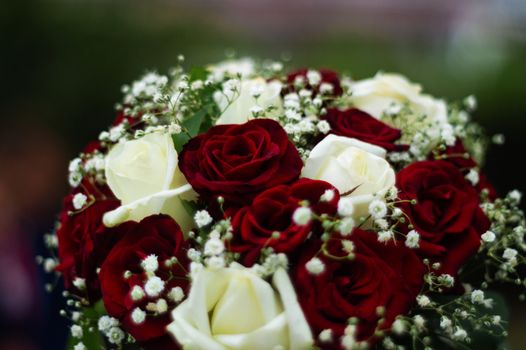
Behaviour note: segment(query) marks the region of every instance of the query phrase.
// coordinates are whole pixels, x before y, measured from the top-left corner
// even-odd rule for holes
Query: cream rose
[[[305,163],[302,173],[302,177],[327,181],[334,186],[343,194],[354,189],[348,196],[353,204],[353,217],[358,218],[368,216],[368,206],[376,196],[381,198],[389,189],[395,185],[395,172],[385,159],[386,152],[383,148],[351,138],[333,135],[329,135],[314,147]]]
[[[253,114],[254,108],[260,108],[262,111],[271,106],[276,108],[270,113],[264,113],[264,117],[271,118],[277,115],[283,111],[283,105],[281,95],[282,84],[278,81],[267,82],[264,78],[256,78],[249,80],[241,80],[235,87],[237,91],[232,91],[230,86],[225,88],[223,93],[219,92],[215,94],[214,98],[222,113],[220,117],[216,122],[217,125],[224,124],[241,124],[253,119]]]
[[[365,111],[375,117],[381,119],[395,127],[410,125],[414,126],[415,122],[419,121],[419,125],[415,129],[422,127],[429,129],[434,128],[439,128],[448,122],[446,103],[442,100],[423,93],[421,86],[410,82],[403,75],[393,74],[379,73],[372,78],[358,81],[351,84],[351,102],[355,107]],[[413,113],[404,116],[405,120],[398,120],[384,117],[394,113],[398,109],[406,103]],[[402,140],[410,142],[414,133],[406,133],[402,136]],[[434,136],[438,137],[439,133]]]
[[[178,167],[178,156],[169,133],[155,132],[138,139],[117,143],[109,152],[105,160],[105,173],[108,185],[117,198],[121,200],[121,206],[105,214],[103,218],[104,224],[110,228],[128,220],[139,221],[148,216],[161,213],[169,215],[175,219],[183,230],[189,230],[192,225],[192,219],[181,203],[181,199],[189,200],[194,198],[195,194]]]
[[[173,310],[173,322],[168,326],[168,330],[185,349],[200,350],[224,350],[231,349],[264,350],[278,348],[294,350],[310,349],[313,344],[311,331],[300,307],[293,287],[286,271],[279,268],[272,277],[272,285],[259,277],[251,270],[235,263],[230,267],[217,270],[203,269],[194,274],[191,288],[188,298]]]

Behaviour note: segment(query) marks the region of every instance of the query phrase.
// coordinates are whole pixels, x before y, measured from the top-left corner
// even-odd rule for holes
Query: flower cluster
[[[69,182],[72,188],[64,203],[55,232],[46,236],[46,243],[57,258],[40,258],[45,270],[63,276],[67,306],[61,313],[71,320],[72,347],[78,350],[90,346],[123,349],[132,343],[145,349],[322,349],[477,348],[489,338],[497,347],[506,335],[506,321],[497,308],[502,299],[488,288],[497,281],[518,285],[521,297],[525,299],[526,219],[519,207],[521,193],[515,190],[500,198],[483,173],[480,165],[488,142],[479,126],[470,120],[477,102],[473,97],[451,104],[424,93],[421,87],[396,74],[379,73],[370,79],[354,80],[327,69],[301,69],[285,74],[281,62],[256,62],[250,59],[228,60],[215,65],[184,70],[182,56],[167,76],[151,72],[124,88],[114,123],[69,164]]]

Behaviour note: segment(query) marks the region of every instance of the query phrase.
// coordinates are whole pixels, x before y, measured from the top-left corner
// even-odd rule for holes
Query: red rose
[[[307,320],[316,337],[323,329],[331,329],[334,335],[332,344],[318,344],[324,348],[338,348],[349,318],[355,317],[359,319],[356,337],[359,341],[371,341],[380,318],[384,318],[383,324],[379,325],[379,329],[389,329],[397,316],[407,314],[422,286],[425,269],[421,261],[411,249],[391,241],[386,244],[377,242],[377,233],[355,229],[348,239],[354,243],[354,259],[333,259],[320,252],[320,242],[315,240],[303,248],[301,257],[292,272],[292,276],[299,300]],[[329,241],[327,248],[332,256],[347,256],[342,248],[341,237]],[[315,256],[324,263],[324,270],[318,275],[311,274],[306,268],[306,263]],[[384,316],[378,316],[377,307],[385,307]]]
[[[339,198],[339,192],[327,182],[303,178],[291,185],[281,185],[267,190],[256,197],[251,205],[238,210],[233,217],[232,224],[234,231],[234,236],[230,244],[230,250],[243,254],[243,263],[248,266],[254,264],[259,256],[263,247],[271,247],[277,252],[290,253],[303,243],[314,228],[312,223],[302,226],[295,224],[292,219],[295,210],[300,206],[300,202],[305,200],[309,201],[311,210],[318,215],[325,214],[334,215],[337,210],[337,205]],[[320,196],[328,190],[332,190],[334,194],[333,198],[327,202],[320,201]],[[280,233],[278,238],[273,237],[275,232]]]
[[[84,278],[86,282],[86,291],[89,301],[95,301],[100,298],[100,286],[96,271],[120,236],[117,232],[104,226],[102,220],[103,214],[119,206],[120,202],[112,197],[106,197],[109,191],[106,187],[99,187],[91,183],[88,179],[83,179],[81,187],[77,188],[64,199],[63,209],[60,215],[59,226],[57,231],[58,243],[58,251],[60,263],[56,270],[61,272],[64,278],[65,288],[69,290],[74,289],[73,282],[74,278]],[[88,197],[88,202],[82,210],[76,211],[72,205],[73,196],[78,193],[82,193]]]
[[[405,147],[401,145],[396,145],[393,143],[401,137],[401,130],[393,128],[377,119],[362,111],[354,108],[345,110],[340,110],[336,108],[330,108],[325,115],[320,117],[329,123],[331,127],[331,133],[336,135],[350,137],[382,147],[389,151],[393,151]]]
[[[417,200],[415,205],[405,202],[398,205],[407,214],[416,231],[420,234],[419,254],[441,263],[441,272],[455,276],[459,269],[477,250],[480,244],[480,236],[489,229],[489,221],[479,206],[479,196],[475,188],[465,179],[463,174],[453,165],[445,161],[425,161],[414,163],[403,169],[397,175],[397,187],[400,191],[400,200]]]
[[[155,215],[144,219],[139,223],[129,222],[115,228],[122,230],[123,237],[114,247],[102,265],[99,276],[104,304],[109,315],[120,320],[124,329],[145,347],[151,344],[150,349],[174,348],[175,342],[167,335],[165,327],[171,322],[170,312],[176,305],[175,301],[169,297],[172,288],[181,287],[186,293],[188,283],[186,276],[187,261],[186,256],[186,245],[180,226],[171,218],[164,215]],[[155,296],[150,293],[147,282],[149,277],[140,263],[147,257],[154,255],[157,259],[158,267],[153,274],[161,280],[164,286]],[[133,321],[131,316],[136,307],[147,313],[144,321],[138,324]],[[131,294],[134,287],[141,288],[144,296],[138,300],[133,300]],[[166,310],[159,311],[155,309],[159,300],[164,300],[166,304]],[[167,266],[165,262],[173,257],[177,258],[177,263]],[[124,277],[125,272],[129,273],[128,278]]]
[[[338,73],[334,71],[327,69],[323,69],[316,70],[321,74],[321,79],[320,83],[326,83],[332,85],[333,89],[330,95],[339,96],[342,94],[343,90],[340,81]],[[311,86],[308,84],[307,75],[308,69],[303,68],[292,72],[287,76],[287,83],[289,87],[289,91],[292,92],[296,91],[295,84],[296,78],[300,77],[304,79],[305,85],[307,88],[311,88],[316,94],[319,92],[319,86]]]
[[[278,123],[269,119],[255,119],[244,124],[236,125],[222,125],[213,127],[205,134],[200,135],[192,139],[185,145],[181,154],[180,167],[187,180],[200,195],[206,198],[223,196],[227,202],[241,205],[248,204],[257,194],[266,189],[282,184],[290,183],[299,177],[303,163],[294,145],[289,141],[286,133]]]

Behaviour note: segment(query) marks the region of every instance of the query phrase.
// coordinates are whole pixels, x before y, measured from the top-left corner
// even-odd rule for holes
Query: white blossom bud
[[[305,265],[308,272],[314,275],[318,275],[324,272],[325,268],[324,264],[319,258],[313,257]]]

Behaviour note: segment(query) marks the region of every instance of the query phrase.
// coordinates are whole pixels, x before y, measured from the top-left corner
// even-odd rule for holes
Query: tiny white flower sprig
[[[503,198],[499,198],[492,202],[488,197],[487,191],[482,191],[482,202],[481,206],[491,223],[490,230],[481,236],[481,246],[479,250],[479,256],[483,256],[484,262],[486,285],[496,282],[506,282],[514,284],[520,287],[521,293],[518,297],[522,300],[526,300],[526,293],[524,292],[526,285],[526,276],[521,272],[526,265],[526,244],[525,240],[526,226],[526,219],[524,213],[519,207],[522,195],[519,191],[515,190],[510,192]]]

